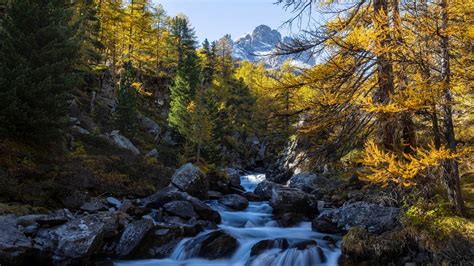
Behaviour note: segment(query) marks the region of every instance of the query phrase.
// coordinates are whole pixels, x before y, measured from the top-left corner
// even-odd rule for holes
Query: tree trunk
[[[452,152],[456,152],[456,143],[454,127],[452,115],[452,108],[453,100],[450,85],[451,72],[450,67],[449,44],[449,38],[447,33],[448,23],[448,4],[447,0],[441,0],[441,38],[442,60],[442,68],[443,86],[444,102],[443,106],[444,116],[445,138],[449,148]],[[462,198],[460,186],[458,163],[456,159],[449,159],[444,162],[444,167],[445,171],[444,176],[449,200],[455,207],[457,213],[461,215],[465,215],[464,203]]]
[[[391,63],[389,54],[387,51],[390,43],[388,13],[388,0],[374,0],[374,19],[375,27],[382,32],[377,40],[378,44],[382,49],[377,57],[377,71],[379,88],[374,97],[374,101],[381,104],[388,104],[390,101],[391,94],[393,94],[394,88],[393,68]],[[381,113],[379,117],[380,131],[379,131],[382,139],[382,143],[385,149],[390,150],[395,150],[395,128],[393,125],[393,119],[390,114],[385,113]],[[383,21],[380,20],[380,16],[385,16]]]

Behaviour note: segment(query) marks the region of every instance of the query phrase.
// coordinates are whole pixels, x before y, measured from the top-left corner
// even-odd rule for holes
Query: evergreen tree
[[[77,80],[74,73],[78,58],[80,44],[76,38],[77,32],[77,25],[72,24],[73,8],[63,0],[18,0],[12,2],[5,15],[0,30],[0,129],[2,134],[26,137],[45,138],[56,136],[64,126],[66,121],[67,103],[68,95]]]
[[[119,129],[123,132],[133,135],[137,128],[137,92],[133,86],[135,75],[133,68],[130,62],[126,62],[124,66],[117,97],[118,103],[116,110],[116,123]]]

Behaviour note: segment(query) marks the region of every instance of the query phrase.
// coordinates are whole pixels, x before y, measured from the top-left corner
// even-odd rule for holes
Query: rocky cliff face
[[[275,56],[273,55],[276,50],[276,48],[280,43],[287,44],[293,40],[289,37],[282,37],[281,33],[265,25],[260,25],[253,30],[253,32],[246,35],[235,40],[233,55],[236,59],[246,60],[248,61],[255,62],[262,61],[267,67],[272,68],[280,66],[286,61],[290,59],[291,64],[296,66],[305,68],[315,64],[315,59],[308,53],[304,53],[300,55],[286,56]]]

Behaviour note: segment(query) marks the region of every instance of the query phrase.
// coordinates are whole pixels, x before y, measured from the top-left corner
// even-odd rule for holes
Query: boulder
[[[251,249],[250,257],[259,255],[269,249],[279,248],[280,249],[284,250],[288,248],[289,244],[287,240],[287,239],[281,238],[279,238],[275,239],[270,239],[262,240],[255,244]]]
[[[224,195],[220,192],[211,190],[209,191],[208,192],[208,198],[211,199],[218,199]]]
[[[196,166],[190,163],[181,166],[178,170],[176,170],[171,179],[171,184],[176,187],[183,191],[188,193],[193,196],[200,198],[207,198],[207,192],[209,189],[209,184],[204,173]]]
[[[234,210],[243,210],[247,208],[249,204],[248,200],[246,198],[236,194],[228,194],[230,195],[225,195],[219,198],[218,202],[223,205]]]
[[[133,222],[128,225],[122,234],[116,248],[116,253],[119,257],[123,258],[131,256],[133,253],[139,246],[147,233],[152,229],[154,224],[151,219],[144,219],[138,220]]]
[[[304,191],[308,193],[309,193],[318,188],[321,188],[332,185],[330,180],[325,177],[315,174],[316,173],[301,172],[291,177],[289,181],[288,182],[288,186],[292,188],[296,188]]]
[[[17,219],[12,215],[5,216],[0,216],[0,265],[20,265],[24,263],[28,260],[29,255],[31,255],[32,249],[32,241],[28,238],[21,232],[17,228]]]
[[[164,210],[168,213],[185,219],[196,218],[197,216],[196,212],[194,210],[193,205],[186,201],[185,201],[179,200],[181,201],[174,201],[166,203],[163,207]]]
[[[121,201],[113,197],[108,197],[107,196],[106,201],[109,205],[114,207],[118,209],[119,208],[121,207],[122,203]]]
[[[35,220],[36,224],[37,223],[42,227],[52,227],[64,224],[75,218],[72,214],[68,209],[59,209],[61,210],[57,210],[50,214],[42,216],[37,217]]]
[[[254,191],[254,194],[264,199],[269,200],[272,196],[272,192],[274,187],[279,187],[277,188],[283,187],[282,185],[266,180],[264,180],[257,185]]]
[[[197,237],[187,242],[184,247],[185,254],[187,258],[197,257],[209,259],[217,259],[229,257],[234,253],[237,248],[238,244],[237,240],[233,237],[229,235],[222,230],[217,230]]]
[[[55,228],[45,229],[41,229],[38,233],[34,241],[34,247],[40,255],[45,257],[47,259],[53,258],[55,264],[70,264],[74,262],[82,261],[83,262],[88,260],[90,256],[99,252],[103,242],[104,230],[105,228],[104,217],[97,215],[89,215],[75,219],[67,223]]]
[[[82,210],[89,212],[93,212],[104,211],[108,209],[108,208],[101,200],[97,198],[93,198],[92,200],[83,204],[80,208]]]
[[[305,240],[298,242],[292,246],[298,250],[304,250],[310,247],[317,247],[318,245],[316,241],[314,240]]]
[[[150,118],[145,116],[141,116],[138,120],[139,120],[140,128],[144,131],[148,133],[156,139],[154,140],[157,140],[161,132],[161,128],[160,127],[155,121]]]
[[[336,225],[324,218],[317,218],[312,221],[312,230],[318,232],[323,233],[334,234],[338,234],[343,233],[344,230],[341,229]]]
[[[318,214],[317,201],[309,194],[307,194],[302,191],[298,189],[287,188],[281,187],[274,187],[272,191],[272,195],[270,200],[270,204],[273,208],[273,213],[284,213],[289,212],[300,213],[306,215],[310,217]]]
[[[241,195],[244,197],[249,201],[265,201],[265,199],[263,197],[259,196],[252,192],[246,192]]]
[[[140,152],[129,139],[124,136],[120,134],[118,130],[114,130],[109,134],[106,135],[107,139],[114,145],[119,148],[121,148],[129,151],[136,155],[140,155]]]
[[[194,210],[200,219],[211,221],[215,223],[221,223],[221,218],[219,213],[201,201],[197,198],[192,196],[187,193],[181,191],[175,187],[169,186],[156,193],[144,199],[143,199],[145,207],[156,209],[163,207],[167,203],[173,201],[187,201],[192,205]]]
[[[86,194],[78,191],[74,191],[67,193],[67,195],[61,200],[64,205],[64,207],[70,209],[75,210],[80,208],[84,203],[89,201],[90,197]]]
[[[336,225],[339,229],[348,230],[354,226],[360,226],[366,229],[370,233],[380,234],[393,228],[399,223],[399,218],[400,212],[399,208],[391,207],[387,207],[375,204],[360,201],[354,203],[346,204],[339,208],[322,213],[318,218],[318,220],[325,219]]]
[[[159,154],[158,150],[157,149],[153,149],[149,151],[145,156],[147,158],[158,158]]]

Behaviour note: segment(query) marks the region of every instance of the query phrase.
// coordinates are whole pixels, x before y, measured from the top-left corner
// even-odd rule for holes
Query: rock
[[[274,218],[277,222],[279,226],[284,227],[289,227],[293,226],[297,224],[306,218],[305,214],[294,212],[280,212],[274,214]]]
[[[308,248],[309,247],[314,246],[314,247],[318,246],[317,242],[314,240],[303,240],[305,241],[301,241],[293,245],[297,250],[304,250]]]
[[[379,205],[360,201],[353,203],[344,205],[340,208],[322,213],[318,218],[319,220],[324,218],[337,225],[338,228],[348,230],[354,226],[360,226],[368,230],[369,233],[374,233],[379,234],[393,228],[398,224],[400,211],[399,208],[381,206]]]
[[[145,131],[151,135],[157,140],[161,132],[161,128],[160,127],[155,121],[150,118],[145,116],[140,116],[142,117],[139,117],[140,128]]]
[[[225,258],[231,256],[237,248],[238,244],[237,240],[233,237],[227,234],[222,230],[217,230],[197,237],[186,243],[184,247],[186,252],[187,258],[197,257],[209,259],[216,259]]]
[[[108,204],[114,207],[119,208],[121,207],[122,203],[121,201],[113,197],[107,197],[106,200]]]
[[[112,144],[119,148],[121,148],[129,151],[136,155],[140,155],[140,152],[129,139],[120,134],[118,130],[115,130],[108,134],[106,136]]]
[[[250,257],[259,255],[269,249],[279,248],[280,249],[284,250],[288,248],[289,244],[287,240],[283,238],[279,238],[275,239],[272,239],[262,240],[255,244],[251,249]]]
[[[336,242],[334,238],[328,235],[327,235],[322,238],[325,242],[326,240],[326,242],[330,248],[336,248]]]
[[[211,190],[209,191],[208,192],[208,198],[211,199],[217,199],[223,196],[224,195],[220,192]]]
[[[241,187],[240,177],[244,175],[244,173],[242,170],[238,169],[231,168],[227,168],[223,170],[227,173],[228,178],[229,176],[230,184],[233,186],[239,188]]]
[[[284,213],[289,212],[300,213],[308,216],[309,217],[313,216],[318,215],[317,202],[311,195],[307,194],[302,191],[298,189],[294,189],[281,187],[273,187],[272,194],[270,204],[273,208],[273,213]]]
[[[87,194],[77,191],[72,191],[74,192],[67,193],[67,196],[61,200],[65,207],[69,209],[75,210],[80,208],[84,203],[90,200],[90,198]]]
[[[263,197],[259,196],[252,192],[246,192],[241,195],[244,197],[249,201],[265,201],[265,199]]]
[[[234,210],[243,210],[247,208],[249,204],[248,200],[246,198],[236,194],[228,194],[230,195],[225,195],[218,199],[218,202],[223,205]]]
[[[326,219],[322,218],[317,218],[312,221],[312,230],[318,232],[332,234],[338,234],[343,233],[344,230],[342,230],[336,225],[332,223]]]
[[[283,187],[282,185],[266,180],[264,180],[258,184],[254,191],[254,194],[264,199],[269,200],[272,196],[272,192],[274,187]]]
[[[108,209],[108,208],[101,200],[97,198],[93,198],[90,202],[87,202],[83,204],[80,208],[80,209],[85,211],[90,212],[104,211]]]
[[[18,217],[17,220],[17,225],[24,226],[22,227],[27,227],[33,225],[38,225],[38,224],[37,220],[41,220],[46,218],[49,215],[43,214],[30,214],[32,215],[27,215]],[[68,220],[64,221],[67,222],[67,221]]]
[[[127,226],[125,230],[122,234],[116,248],[116,254],[122,258],[127,257],[133,254],[133,253],[138,247],[145,236],[152,228],[154,224],[151,219],[141,219],[143,220],[138,220],[131,223]]]
[[[145,158],[158,158],[159,154],[157,150],[158,149],[153,149],[149,151],[145,156]]]
[[[103,221],[103,217],[99,215],[89,215],[75,219],[58,227],[50,229],[41,229],[38,233],[34,241],[34,247],[41,255],[49,259],[53,258],[55,264],[70,264],[79,260],[83,262],[87,261],[90,256],[99,252],[102,244],[104,234],[105,224]]]
[[[27,261],[32,251],[32,241],[28,238],[21,232],[17,228],[17,219],[12,215],[5,216],[0,216],[0,265],[20,265]]]
[[[34,220],[42,227],[52,227],[64,224],[75,218],[72,214],[68,209],[64,209],[60,210],[57,210],[51,214],[43,216],[38,217]]]
[[[292,176],[288,182],[288,186],[292,188],[295,188],[300,189],[308,193],[312,192],[314,189],[318,188],[325,187],[331,184],[330,180],[325,177],[313,173],[303,172],[302,172],[293,176]]]
[[[171,184],[183,191],[193,196],[200,198],[207,198],[207,192],[209,189],[209,184],[204,173],[196,166],[190,163],[181,166],[178,170],[176,170],[171,179]]]
[[[168,213],[172,215],[175,215],[185,219],[189,219],[194,217],[198,217],[194,210],[193,205],[186,201],[174,201],[166,203],[163,207],[163,209]]]
[[[150,208],[157,209],[161,208],[165,204],[172,201],[186,201],[190,203],[200,219],[211,221],[215,223],[221,223],[221,218],[218,212],[211,208],[206,204],[201,201],[197,198],[192,196],[185,192],[180,191],[180,190],[173,186],[169,186],[156,193],[144,199],[144,206]]]
[[[73,125],[71,128],[73,132],[83,135],[88,135],[92,134],[88,130],[81,127],[77,125]]]

